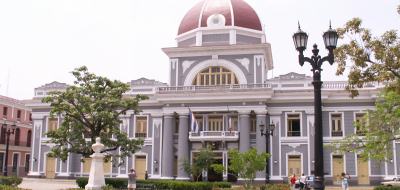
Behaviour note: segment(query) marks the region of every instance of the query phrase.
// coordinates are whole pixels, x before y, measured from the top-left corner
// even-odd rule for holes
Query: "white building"
[[[270,173],[272,181],[284,181],[290,173],[310,175],[313,170],[314,155],[313,150],[314,128],[313,88],[310,77],[293,72],[270,79],[266,75],[273,67],[271,46],[267,41],[259,18],[254,10],[243,0],[202,0],[187,13],[180,24],[177,39],[177,47],[163,49],[170,59],[170,85],[142,78],[131,82],[132,89],[127,95],[142,93],[147,95],[151,98],[141,103],[142,112],[136,115],[131,112],[122,118],[121,130],[126,131],[131,138],[145,138],[144,145],[140,151],[128,159],[125,165],[118,167],[111,164],[106,165],[106,175],[114,177],[126,177],[129,168],[136,168],[141,178],[147,170],[151,179],[190,179],[182,167],[182,160],[190,160],[202,147],[209,146],[217,153],[216,159],[227,168],[229,162],[228,149],[247,151],[251,146],[262,152],[266,150],[265,137],[260,135],[260,125],[275,124],[276,128],[270,142]],[[339,81],[325,81],[322,88],[324,144],[328,144],[347,135],[360,132],[352,124],[363,115],[367,109],[373,109],[375,98],[379,90],[378,86],[371,85],[360,90],[360,95],[353,99],[349,97],[349,93],[345,90],[346,82]],[[70,155],[66,162],[45,157],[51,146],[45,143],[47,139],[44,133],[60,124],[60,119],[49,119],[50,106],[40,103],[40,97],[56,87],[57,83],[36,90],[34,100],[28,105],[32,108],[34,128],[34,135],[30,176],[53,178],[87,176],[89,172],[90,161],[82,163],[78,155]],[[396,153],[390,162],[362,161],[353,152],[341,155],[326,149],[324,153],[326,178],[327,183],[336,183],[341,172],[345,171],[352,176],[351,182],[357,184],[374,184],[386,178],[398,176],[400,161],[397,157],[400,151],[400,145],[394,142],[393,146]],[[195,115],[200,127],[200,132],[191,131],[189,121],[189,107]],[[228,171],[219,177],[210,171],[209,176],[210,180],[221,180],[228,177]],[[261,172],[257,174],[257,180],[264,180],[266,174]]]

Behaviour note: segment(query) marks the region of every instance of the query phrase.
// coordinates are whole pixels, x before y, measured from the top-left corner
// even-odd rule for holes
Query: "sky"
[[[143,77],[164,82],[169,82],[169,59],[160,49],[164,47],[176,47],[175,39],[180,22],[185,14],[198,0],[0,0],[0,94],[19,99],[32,99],[35,88],[50,82],[57,81],[72,84],[74,79],[70,72],[75,68],[86,65],[90,71],[100,75],[126,82]],[[374,35],[380,35],[385,31],[391,29],[399,29],[400,16],[395,12],[400,0],[246,0],[257,12],[265,28],[267,42],[271,43],[273,60],[275,69],[269,73],[268,78],[274,77],[294,71],[300,73],[310,75],[311,66],[306,64],[301,68],[298,63],[297,54],[293,44],[292,36],[297,30],[297,24],[299,20],[303,30],[309,34],[309,47],[305,53],[306,57],[311,55],[311,45],[315,43],[320,46],[320,54],[324,55],[322,35],[328,28],[331,19],[333,28],[343,26],[345,22],[355,17],[361,18],[365,27],[371,29]],[[323,67],[322,80],[346,80],[346,76],[335,76],[336,67],[325,63]]]

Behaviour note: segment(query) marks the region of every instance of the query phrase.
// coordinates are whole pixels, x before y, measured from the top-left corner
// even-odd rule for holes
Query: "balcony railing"
[[[19,141],[10,140],[9,143],[10,146],[14,146],[27,147],[31,147],[31,142]],[[4,139],[4,141],[0,140],[0,144],[1,144],[5,145],[6,143]]]
[[[331,136],[334,137],[339,137],[343,136],[343,131],[331,131]]]
[[[255,88],[260,90],[277,88],[282,89],[286,89],[299,88],[298,85],[291,87],[291,85],[283,87],[275,83],[265,83],[263,84],[245,84],[223,85],[197,86],[179,86],[159,87],[155,89],[158,94],[172,94],[178,92],[196,92],[196,93],[217,91],[219,92],[224,91],[231,92],[240,91],[244,91],[250,89],[254,90]],[[346,81],[325,81],[323,84],[322,89],[345,89],[348,84]],[[369,89],[374,88],[378,88],[382,87],[382,84],[376,83],[366,83],[361,87]],[[304,85],[302,88],[308,89],[313,87],[311,83],[308,85]],[[287,83],[283,83],[280,85],[284,85]]]
[[[192,141],[237,141],[239,138],[239,132],[237,131],[202,131],[198,132],[189,132],[189,140]]]
[[[287,134],[288,137],[300,137],[301,136],[301,132],[299,131],[288,131]]]
[[[203,86],[186,86],[166,87],[160,87],[156,89],[157,93],[162,94],[166,94],[178,92],[200,92],[221,91],[238,91],[250,89],[269,89],[271,88],[271,84],[236,84],[232,85],[223,85]]]
[[[135,137],[138,138],[146,138],[147,137],[147,133],[135,133]]]

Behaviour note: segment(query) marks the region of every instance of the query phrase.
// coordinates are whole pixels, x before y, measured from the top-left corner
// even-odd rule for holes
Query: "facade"
[[[28,174],[30,166],[31,155],[32,135],[32,122],[31,113],[30,109],[26,107],[24,102],[11,98],[3,96],[0,96],[0,124],[1,128],[0,133],[0,167],[1,175],[3,175],[3,172],[6,166],[7,167],[8,175],[25,176]],[[15,125],[15,129],[13,134],[10,134],[9,140],[9,144],[8,159],[6,164],[5,162],[6,154],[7,132],[8,128],[12,133],[12,125]]]
[[[266,40],[265,32],[255,11],[244,0],[203,0],[198,3],[184,16],[178,30],[177,46],[162,49],[169,58],[170,79],[169,84],[143,78],[130,82],[131,90],[125,95],[145,94],[151,97],[140,104],[142,112],[138,114],[131,112],[122,117],[120,128],[132,138],[144,138],[144,147],[119,167],[107,162],[104,169],[107,177],[127,177],[128,168],[135,168],[142,179],[146,170],[152,179],[171,179],[188,180],[189,176],[183,169],[182,164],[185,160],[192,161],[202,147],[211,147],[216,154],[216,160],[227,168],[229,163],[228,149],[235,149],[245,151],[252,147],[263,153],[266,149],[265,137],[260,135],[260,125],[275,124],[274,134],[270,140],[270,173],[272,182],[285,181],[292,173],[309,175],[313,172],[314,155],[313,150],[314,128],[313,89],[311,77],[293,72],[273,78],[268,77],[268,71],[273,69],[271,46]],[[39,102],[49,91],[66,89],[66,84],[55,82],[35,89],[35,98],[27,105],[32,108],[34,132],[30,176],[55,178],[85,176],[89,174],[90,161],[81,163],[81,156],[71,154],[65,162],[45,156],[52,145],[47,143],[46,132],[55,128],[62,122],[62,118],[49,119],[50,106]],[[380,87],[374,84],[370,84],[361,89],[358,97],[352,99],[345,89],[346,81],[325,81],[322,88],[324,141],[327,145],[350,134],[356,133],[362,135],[362,131],[357,130],[353,124],[369,109],[373,109],[376,96]],[[345,170],[352,178],[351,182],[357,184],[373,184],[385,179],[398,175],[400,162],[398,155],[400,151],[400,145],[397,141],[393,146],[395,153],[390,162],[362,161],[356,154],[348,153],[341,155],[328,149],[324,149],[326,179],[327,183],[338,183],[338,175]],[[209,170],[208,177],[212,180],[220,180],[230,178],[229,171],[218,176]],[[190,122],[189,112],[193,113],[198,125],[198,129],[193,128]],[[265,172],[258,172],[256,180],[261,181],[265,180]]]

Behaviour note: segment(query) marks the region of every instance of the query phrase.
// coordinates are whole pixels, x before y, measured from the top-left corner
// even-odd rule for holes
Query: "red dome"
[[[262,28],[260,20],[253,8],[249,5],[243,0],[203,0],[198,3],[192,8],[189,11],[183,18],[179,27],[178,34],[179,35],[197,28],[207,26],[207,20],[211,15],[218,14],[222,14],[225,18],[225,26],[237,26],[257,30],[262,31]]]

